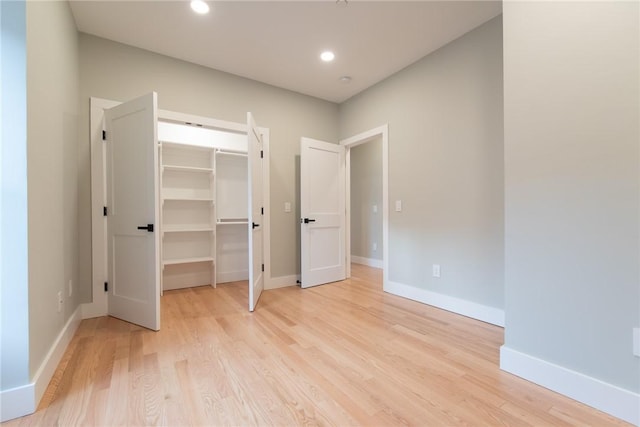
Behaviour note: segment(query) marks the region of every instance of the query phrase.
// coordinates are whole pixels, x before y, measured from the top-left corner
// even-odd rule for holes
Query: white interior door
[[[248,224],[249,246],[249,310],[253,312],[264,287],[263,237],[263,205],[262,182],[262,138],[251,113],[247,113],[248,131],[248,198],[249,213]]]
[[[108,294],[108,314],[156,331],[160,329],[159,236],[154,228],[158,225],[159,212],[157,201],[158,190],[157,175],[158,146],[157,141],[157,93],[152,93],[105,111],[106,132],[107,180]]]
[[[346,186],[345,175],[345,150],[343,146],[302,137],[301,142],[301,284],[303,288],[346,279],[345,256],[345,190]]]

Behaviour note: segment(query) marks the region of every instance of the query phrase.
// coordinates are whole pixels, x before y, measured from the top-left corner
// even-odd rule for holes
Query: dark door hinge
[[[260,154],[260,158],[263,158],[263,152],[261,149]]]
[[[106,218],[108,210],[106,206],[104,206],[103,209],[103,216],[105,216]]]
[[[106,141],[106,132],[104,129],[102,132],[102,140],[105,141]]]
[[[108,282],[104,282],[104,292],[108,292]]]
[[[265,208],[261,207],[261,215],[264,215],[264,209]]]
[[[261,267],[261,271],[264,272],[264,264],[262,264]]]

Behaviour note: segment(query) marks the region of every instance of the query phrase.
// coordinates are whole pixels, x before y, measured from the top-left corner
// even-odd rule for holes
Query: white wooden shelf
[[[214,261],[214,257],[192,257],[194,258],[189,258],[173,259],[163,260],[163,266],[172,265],[184,264],[195,263],[208,262],[212,262]]]
[[[229,225],[248,224],[248,219],[236,218],[238,219],[218,219],[217,221],[217,225]]]
[[[163,233],[171,233],[192,232],[211,232],[215,231],[215,227],[205,225],[199,226],[186,224],[188,225],[164,225]]]
[[[185,149],[203,151],[207,151],[211,152],[215,150],[213,147],[209,147],[200,145],[189,144],[185,143],[179,143],[167,142],[159,141],[163,148],[164,147],[181,149]]]
[[[179,196],[170,196],[168,197],[163,197],[162,201],[184,201],[205,202],[213,202],[213,198],[209,197],[205,198],[187,197]]]
[[[248,153],[246,152],[227,151],[218,149],[215,154],[220,155],[235,156],[244,157],[248,157]]]
[[[169,165],[163,165],[162,168],[165,171],[187,172],[202,173],[213,174],[214,170],[211,168],[195,167],[191,166]]]

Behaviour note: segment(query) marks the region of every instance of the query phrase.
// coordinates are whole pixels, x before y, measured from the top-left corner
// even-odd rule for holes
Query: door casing
[[[388,170],[388,123],[339,141],[346,149],[345,155],[346,169],[346,189],[345,193],[346,201],[346,219],[345,240],[347,277],[351,277],[351,209],[350,178],[351,180],[351,149],[359,145],[374,141],[378,138],[382,138],[382,215],[383,219],[382,223],[383,229],[382,237],[383,255],[383,290],[387,290],[389,278],[389,250],[388,246],[389,238],[389,230],[388,221],[389,217]]]

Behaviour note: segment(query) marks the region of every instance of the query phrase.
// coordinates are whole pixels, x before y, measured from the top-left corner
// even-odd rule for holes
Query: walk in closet
[[[247,135],[204,128],[189,124],[158,122],[159,159],[161,256],[162,264],[161,285],[163,290],[167,290],[221,283],[248,279],[248,228]]]

